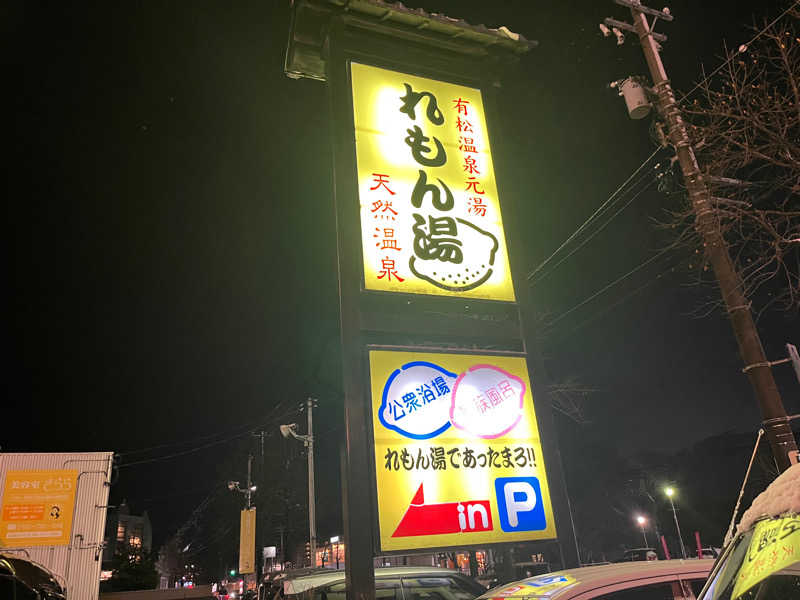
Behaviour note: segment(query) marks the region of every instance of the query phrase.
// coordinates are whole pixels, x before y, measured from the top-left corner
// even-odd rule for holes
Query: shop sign
[[[369,354],[371,382],[374,449],[381,551],[389,551],[549,539],[557,537],[526,359],[519,356],[499,356],[371,350]]]
[[[365,289],[371,290],[511,301],[515,300],[482,95],[478,89],[351,62],[357,169]]]

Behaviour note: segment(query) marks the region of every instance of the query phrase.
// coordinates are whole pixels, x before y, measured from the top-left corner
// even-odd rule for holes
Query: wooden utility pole
[[[655,34],[647,19],[647,15],[667,21],[673,20],[668,10],[660,11],[646,7],[637,0],[613,0],[618,4],[628,7],[632,13],[633,25],[613,21],[614,25],[636,33],[640,41],[653,82],[657,109],[667,125],[669,140],[675,151],[682,171],[690,202],[695,218],[695,227],[703,242],[704,250],[718,282],[726,311],[729,316],[744,364],[742,371],[748,376],[760,408],[765,430],[778,468],[782,471],[791,466],[791,458],[798,449],[778,390],[772,374],[770,361],[766,357],[750,309],[750,304],[744,293],[742,281],[730,257],[710,194],[702,175],[672,88],[660,57],[658,39],[665,40],[665,36]]]

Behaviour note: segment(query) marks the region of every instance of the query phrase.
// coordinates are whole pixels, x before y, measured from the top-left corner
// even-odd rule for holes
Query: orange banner
[[[69,544],[77,481],[77,470],[23,470],[25,471],[7,471],[2,499],[0,503],[2,510],[0,518],[0,546],[11,547],[65,545]]]

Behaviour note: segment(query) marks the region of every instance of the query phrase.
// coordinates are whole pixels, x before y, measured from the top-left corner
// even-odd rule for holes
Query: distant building
[[[130,514],[130,509],[124,499],[122,504],[115,508],[109,508],[107,515],[104,538],[105,544],[103,552],[103,559],[104,567],[111,562],[119,549],[127,546],[140,550],[145,553],[149,553],[152,549],[152,527],[146,510],[142,515],[136,515]]]

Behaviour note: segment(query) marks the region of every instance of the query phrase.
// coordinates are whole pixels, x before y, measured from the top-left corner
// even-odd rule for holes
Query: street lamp
[[[316,567],[316,544],[315,511],[314,470],[314,463],[312,411],[314,400],[308,397],[306,404],[307,414],[307,435],[301,435],[296,432],[297,427],[296,423],[280,425],[279,429],[284,438],[292,437],[303,442],[307,449],[308,462],[309,526],[309,544],[311,560],[311,567]]]
[[[229,490],[234,491],[240,492],[246,496],[247,508],[249,510],[252,504],[251,499],[252,495],[257,489],[257,485],[250,484],[244,488],[240,487],[240,482],[236,481],[229,481],[227,485]],[[248,481],[250,476],[248,472]]]
[[[333,547],[335,544],[335,552],[336,568],[339,569],[339,543],[340,539],[339,536],[334,536],[330,538],[330,542]]]
[[[647,520],[644,516],[639,515],[635,518],[640,527],[643,535],[645,547],[647,549],[648,545],[646,534],[645,527]]]
[[[664,491],[669,500],[672,510],[675,523],[680,546],[683,559],[686,559],[686,553],[685,549],[674,503],[672,498],[675,493],[675,489],[671,487],[667,487]]]

